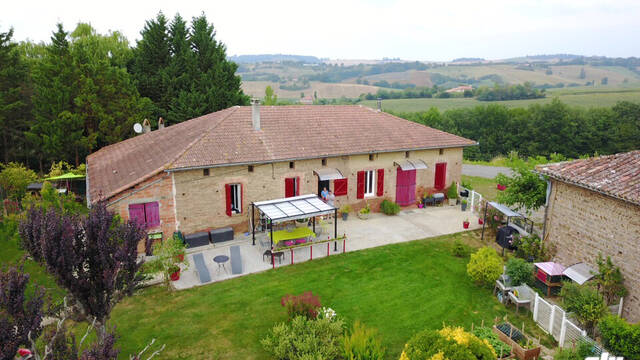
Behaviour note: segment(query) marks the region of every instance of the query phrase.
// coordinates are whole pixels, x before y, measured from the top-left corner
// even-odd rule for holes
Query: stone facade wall
[[[285,177],[300,177],[300,194],[317,193],[318,179],[313,170],[323,168],[322,159],[318,159],[295,161],[293,170],[288,162],[253,165],[253,172],[248,172],[248,166],[238,166],[218,167],[209,169],[209,175],[205,176],[202,169],[174,172],[175,196],[177,215],[177,225],[182,232],[186,234],[213,228],[232,226],[236,232],[248,231],[250,208],[252,202],[281,198],[285,196]],[[357,172],[365,170],[385,169],[384,184],[384,196],[366,199],[374,210],[383,198],[395,200],[396,172],[395,160],[405,160],[405,152],[375,154],[372,162],[367,155],[359,155],[327,158],[325,167],[338,169],[348,180],[348,195],[336,197],[335,207],[348,203],[356,210],[364,206],[364,201],[356,198],[357,180]],[[461,177],[462,148],[442,149],[442,155],[438,149],[413,151],[409,151],[409,159],[420,159],[426,162],[429,169],[417,170],[416,181],[417,187],[434,188],[435,164],[439,162],[447,162],[446,184],[450,184],[454,181],[459,182]],[[241,183],[243,187],[242,213],[234,214],[230,217],[226,215],[225,184]],[[330,186],[333,191],[333,180]]]
[[[160,226],[147,229],[148,233],[162,231],[164,239],[171,236],[176,229],[175,212],[173,193],[173,189],[172,174],[162,172],[149,179],[131,188],[116,195],[109,199],[108,204],[109,209],[119,214],[123,220],[129,219],[129,205],[132,204],[144,203],[157,201],[159,204]],[[145,249],[145,241],[142,239],[138,246],[138,252],[143,253]]]
[[[547,240],[557,247],[554,260],[566,266],[579,262],[585,262],[596,268],[595,262],[599,253],[606,257],[610,255],[615,265],[620,267],[625,278],[625,285],[630,292],[624,299],[623,316],[633,322],[640,322],[640,206],[629,203],[572,185],[552,180],[552,191],[550,195],[547,222]]]

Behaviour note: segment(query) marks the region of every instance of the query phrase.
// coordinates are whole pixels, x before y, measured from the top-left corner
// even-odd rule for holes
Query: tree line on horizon
[[[450,109],[443,112],[434,107],[427,111],[394,114],[403,118],[470,139],[477,141],[480,145],[466,148],[464,154],[465,159],[489,161],[498,156],[505,156],[514,151],[525,157],[558,154],[570,158],[578,158],[586,155],[611,154],[640,149],[640,103],[622,101],[611,107],[585,108],[568,106],[555,97],[550,104],[535,104],[525,108],[510,108],[500,104],[481,105],[471,108]]]
[[[241,91],[241,78],[236,75],[237,65],[227,60],[225,45],[216,40],[214,27],[203,14],[193,18],[189,24],[178,14],[170,20],[160,12],[155,18],[147,20],[141,31],[141,38],[133,47],[120,32],[99,33],[87,23],[79,23],[70,33],[57,23],[49,42],[14,42],[12,28],[0,34],[0,141],[2,162],[20,162],[43,173],[55,162],[64,161],[77,165],[84,162],[86,155],[103,147],[133,136],[132,125],[148,118],[154,127],[160,116],[170,125],[232,106],[248,104],[249,97]]]

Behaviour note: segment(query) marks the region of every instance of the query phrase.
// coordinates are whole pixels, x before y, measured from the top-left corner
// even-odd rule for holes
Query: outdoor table
[[[301,227],[290,230],[292,231],[285,230],[273,231],[273,242],[276,246],[279,242],[287,240],[293,240],[301,238],[311,237],[315,238],[316,236],[314,232],[310,228],[306,227]],[[272,234],[268,234],[269,238]]]
[[[225,265],[226,262],[229,261],[229,257],[225,255],[218,255],[213,258],[213,261],[218,264],[218,270],[219,272],[221,266],[225,271],[226,272],[227,271]]]
[[[445,197],[443,193],[435,193],[434,192],[433,197],[436,203],[443,203],[445,199]]]

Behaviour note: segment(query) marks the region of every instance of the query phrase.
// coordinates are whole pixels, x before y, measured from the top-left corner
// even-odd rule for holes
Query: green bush
[[[35,172],[27,168],[23,164],[12,162],[5,165],[2,165],[2,171],[0,171],[0,186],[2,189],[5,197],[19,202],[26,193],[27,184],[37,181],[37,176]]]
[[[500,340],[497,334],[493,332],[491,328],[483,327],[478,327],[473,330],[473,334],[480,339],[486,340],[493,348],[498,356],[510,354],[511,350],[511,347]]]
[[[589,334],[593,335],[593,330],[596,323],[605,315],[607,308],[603,298],[599,292],[593,287],[586,285],[579,285],[576,283],[568,282],[563,285],[560,295],[563,300],[563,305],[568,312],[573,312],[578,320],[584,325],[585,329]]]
[[[471,254],[469,263],[467,265],[467,272],[473,281],[481,285],[492,285],[503,272],[503,261],[493,248],[489,247],[483,247],[476,252]]]
[[[400,210],[400,206],[396,203],[386,199],[381,202],[381,203],[380,207],[382,212],[387,215],[396,215]]]
[[[375,330],[366,327],[358,321],[356,321],[350,334],[345,334],[343,338],[344,356],[345,360],[383,360],[385,352]]]
[[[640,324],[631,324],[616,316],[610,315],[605,317],[600,321],[598,326],[600,331],[604,347],[617,356],[621,356],[626,360],[640,360]]]
[[[447,191],[447,198],[450,199],[456,199],[458,198],[457,187],[455,183],[456,182],[453,182]]]
[[[274,326],[267,335],[261,342],[264,348],[274,359],[285,360],[339,359],[342,353],[342,348],[340,343],[343,331],[343,324],[341,320],[319,319],[315,320],[309,319],[304,316],[297,316],[290,322],[281,323]]]
[[[585,342],[580,342],[576,348],[569,349],[567,348],[559,348],[554,356],[554,360],[583,360],[588,357],[594,356],[593,345],[589,343]]]
[[[474,360],[478,359],[487,360],[497,358],[495,351],[491,346],[488,341],[480,339],[474,335],[464,331],[461,327],[453,328],[446,327],[441,330],[425,330],[415,335],[407,342],[401,355],[399,360],[425,360],[429,359],[438,360],[450,359],[461,360]]]
[[[628,293],[624,285],[624,278],[619,267],[615,266],[609,255],[605,260],[602,256],[602,254],[598,254],[598,257],[596,261],[598,266],[598,273],[593,277],[596,283],[605,300],[608,305],[612,304],[617,301],[621,297],[623,297]]]
[[[550,259],[551,255],[548,250],[544,246],[542,241],[537,235],[533,234],[528,236],[514,236],[513,244],[516,248],[515,253],[516,256],[526,260],[537,261],[546,261]]]
[[[529,263],[522,259],[518,258],[510,258],[506,264],[506,274],[510,276],[512,285],[517,286],[523,284],[528,284],[532,282],[533,278],[533,264]]]
[[[454,256],[459,257],[466,257],[470,252],[470,247],[462,242],[460,239],[456,239],[453,244],[452,253]]]

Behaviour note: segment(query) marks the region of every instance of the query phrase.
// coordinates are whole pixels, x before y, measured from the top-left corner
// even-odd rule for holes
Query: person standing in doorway
[[[321,197],[323,201],[327,202],[329,193],[326,187],[325,186],[321,192]]]

